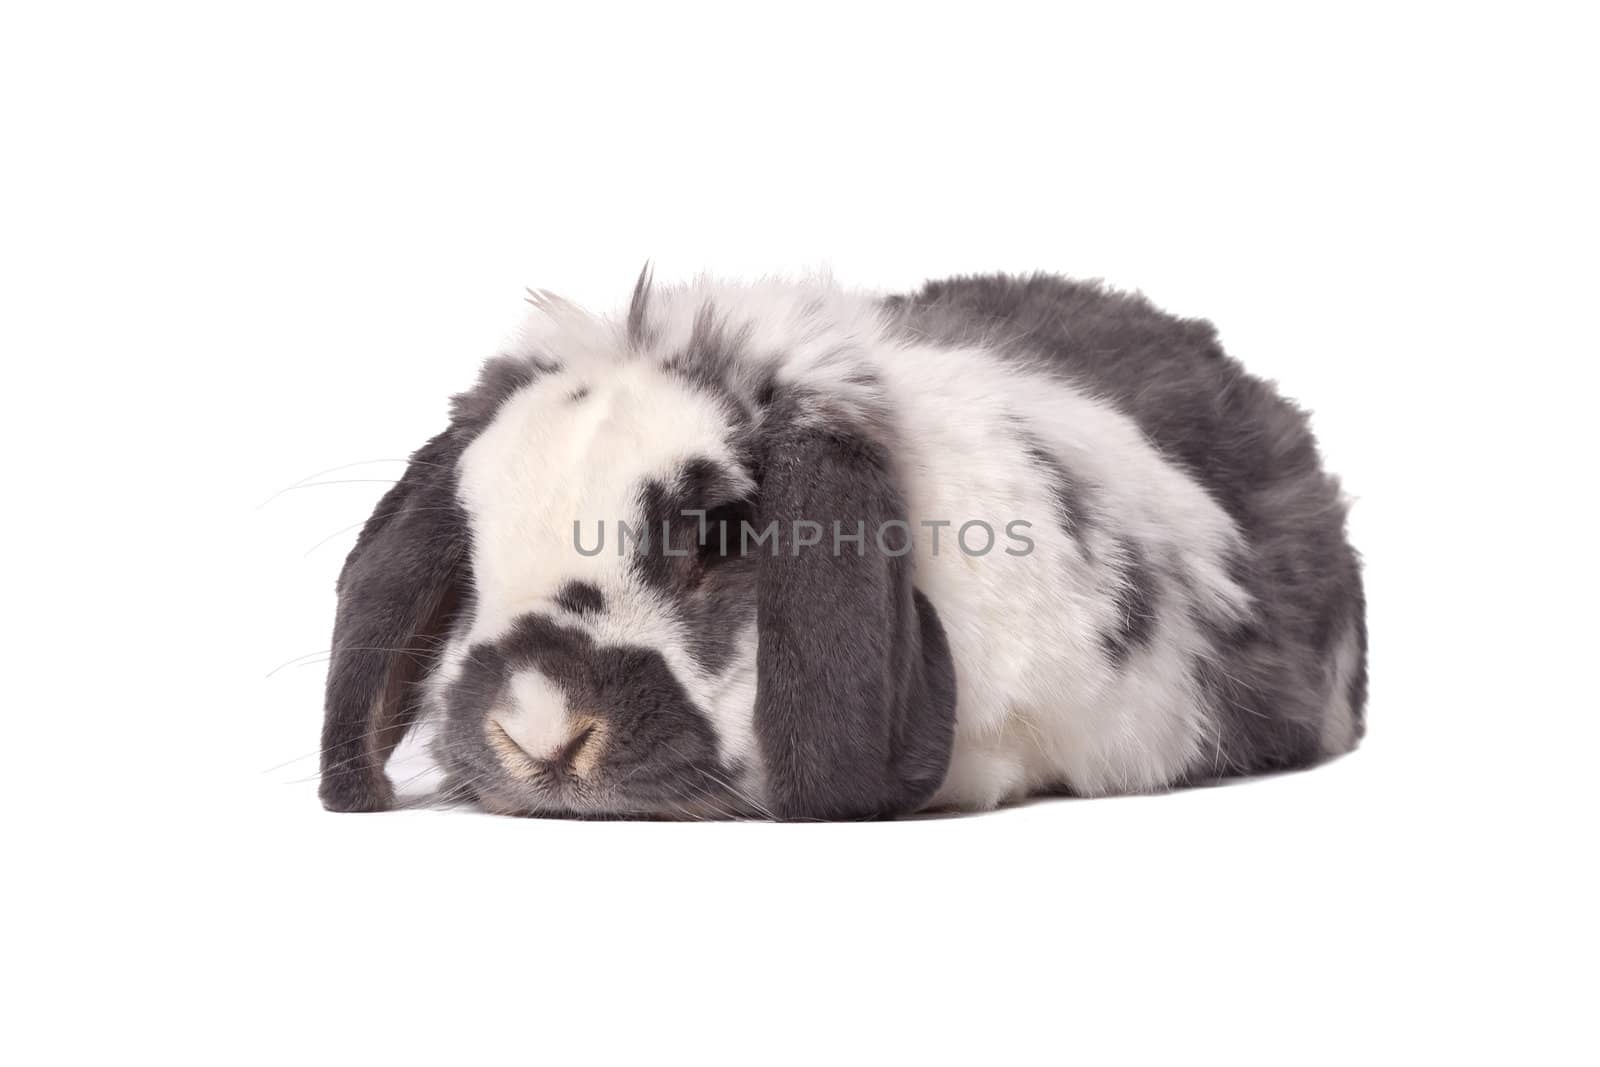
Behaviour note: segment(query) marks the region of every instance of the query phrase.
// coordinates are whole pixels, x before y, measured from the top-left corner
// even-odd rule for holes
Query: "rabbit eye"
[[[704,536],[699,546],[699,556],[702,567],[709,568],[717,566],[729,560],[743,558],[755,550],[744,530],[747,525],[753,532],[755,518],[753,501],[741,500],[721,505],[707,510],[704,521]]]

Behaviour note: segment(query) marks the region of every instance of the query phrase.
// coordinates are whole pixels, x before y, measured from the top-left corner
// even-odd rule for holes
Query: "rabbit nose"
[[[580,776],[585,776],[593,769],[603,747],[603,730],[600,723],[592,719],[585,718],[575,721],[573,733],[550,762],[559,768],[568,770]]]
[[[603,722],[583,715],[574,719],[559,734],[546,732],[539,736],[530,736],[529,731],[516,729],[517,723],[508,723],[494,717],[490,721],[490,742],[505,762],[513,766],[531,764],[582,777],[589,775],[597,764],[603,749],[606,732]]]
[[[606,723],[600,717],[576,711],[568,705],[567,695],[536,671],[522,671],[512,678],[507,697],[492,710],[483,729],[497,758],[510,770],[518,774],[568,773],[581,777],[589,775],[597,765],[607,737]]]

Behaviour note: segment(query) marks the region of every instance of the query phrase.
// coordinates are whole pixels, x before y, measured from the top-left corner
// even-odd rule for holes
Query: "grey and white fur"
[[[321,797],[330,810],[381,810],[395,803],[384,762],[415,722],[430,717],[450,790],[497,812],[550,815],[834,819],[884,817],[931,809],[983,810],[1038,794],[1115,795],[1308,766],[1354,748],[1364,731],[1366,636],[1360,565],[1344,534],[1346,506],[1335,479],[1323,471],[1306,415],[1224,353],[1210,323],[1167,316],[1142,298],[1052,276],[955,278],[897,297],[848,291],[827,281],[653,285],[647,270],[624,311],[603,318],[541,293],[521,334],[452,405],[450,426],[421,448],[365,526],[342,571],[327,693]],[[652,541],[588,554],[597,530],[626,522]],[[983,526],[1026,536],[980,554]],[[742,545],[739,530],[771,530],[776,542]]]

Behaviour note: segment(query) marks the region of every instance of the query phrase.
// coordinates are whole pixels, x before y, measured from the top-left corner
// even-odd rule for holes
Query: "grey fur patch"
[[[602,612],[605,607],[605,599],[601,590],[594,583],[578,580],[572,580],[563,584],[555,598],[557,605],[567,611],[577,614],[593,615]]]
[[[1058,524],[1069,537],[1079,542],[1088,551],[1084,538],[1093,521],[1090,503],[1091,493],[1087,485],[1035,436],[1024,430],[1019,430],[1018,435],[1028,459],[1045,477],[1051,493]]]
[[[653,281],[653,266],[648,260],[642,268],[634,286],[626,319],[626,335],[630,344],[637,350],[648,347],[654,341],[654,333],[649,329],[648,316],[648,307]]]
[[[1354,610],[1352,624],[1355,632],[1357,653],[1355,666],[1349,678],[1347,698],[1354,720],[1355,738],[1358,742],[1365,732],[1365,710],[1368,699],[1369,673],[1367,658],[1368,652],[1368,635],[1363,594]]]
[[[773,404],[777,389],[777,377],[776,370],[772,368],[767,368],[755,383],[752,395],[755,405],[763,409]]]
[[[555,373],[562,369],[559,363],[534,357],[497,356],[487,361],[481,368],[477,382],[472,389],[452,397],[450,407],[453,428],[459,432],[465,429],[474,436],[489,424],[500,407],[510,396],[546,375]]]
[[[1101,637],[1113,664],[1125,665],[1135,650],[1149,647],[1154,637],[1160,594],[1159,579],[1142,547],[1133,539],[1121,538],[1119,542],[1123,562],[1119,574],[1119,585],[1113,600],[1120,620],[1117,627]]]
[[[740,520],[751,511],[740,495],[746,482],[718,463],[704,458],[687,462],[670,484],[650,480],[641,490],[639,519],[649,539],[648,547],[632,554],[629,563],[641,580],[659,592],[684,624],[690,653],[700,668],[711,673],[721,672],[735,652],[738,640],[753,620],[756,565],[753,555],[742,552],[736,529],[724,542],[722,523]]]
[[[663,367],[697,389],[722,400],[729,415],[740,423],[748,422],[753,404],[748,393],[750,371],[746,348],[754,329],[748,322],[736,328],[708,302],[697,311],[686,346],[663,361]]]

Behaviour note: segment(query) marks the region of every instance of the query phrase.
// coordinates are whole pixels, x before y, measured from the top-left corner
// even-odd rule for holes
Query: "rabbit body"
[[[422,714],[448,721],[441,758],[492,808],[520,811],[673,811],[669,786],[643,797],[643,780],[720,782],[726,803],[781,817],[853,817],[933,808],[984,809],[1041,792],[1110,795],[1307,765],[1351,749],[1363,733],[1366,639],[1359,561],[1344,537],[1345,504],[1336,481],[1322,470],[1305,415],[1223,353],[1209,324],[1166,316],[1142,298],[1049,276],[955,278],[894,298],[847,291],[826,282],[639,286],[625,315],[603,320],[544,296],[520,336],[456,405],[451,429],[431,443],[432,491],[460,509],[445,526],[398,496],[389,533],[363,534],[341,584],[343,637],[376,642],[436,633],[444,651],[410,658],[424,698],[372,720],[394,666],[352,656],[330,669],[330,735],[359,767],[323,790],[330,807],[383,807],[382,746]],[[622,515],[662,523],[664,546],[684,531],[673,511],[699,517],[698,556],[632,559],[572,551],[568,530]],[[374,614],[365,591],[406,537],[454,546],[443,591],[413,591],[404,608]],[[772,553],[704,549],[706,513],[779,530]],[[634,694],[626,671],[656,680]],[[607,774],[600,752],[633,769]],[[645,752],[676,752],[664,771]],[[521,784],[499,782],[513,763]]]

